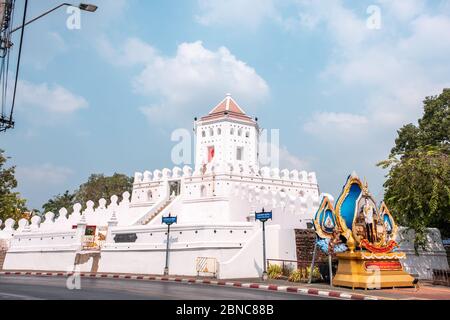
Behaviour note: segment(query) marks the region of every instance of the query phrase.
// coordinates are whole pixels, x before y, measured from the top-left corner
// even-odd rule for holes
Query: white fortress
[[[254,213],[263,209],[273,212],[273,220],[266,224],[267,259],[297,260],[294,229],[306,229],[319,206],[319,190],[315,173],[295,170],[291,171],[259,166],[259,145],[260,129],[257,122],[246,114],[229,95],[207,115],[198,120],[195,125],[196,139],[195,167],[174,168],[136,173],[132,194],[125,192],[121,198],[114,196],[108,202],[102,198],[97,206],[90,200],[83,211],[80,204],[75,205],[71,214],[63,207],[56,220],[54,213],[45,213],[45,220],[35,215],[30,223],[26,220],[19,220],[17,230],[13,220],[6,221],[0,237],[9,248],[3,266],[4,270],[83,271],[114,272],[148,274],[162,274],[164,270],[167,239],[167,226],[162,224],[162,217],[170,215],[178,217],[178,223],[171,226],[169,270],[172,275],[197,275],[203,263],[216,271],[218,277],[223,279],[261,276],[263,267],[261,222],[255,220]]]

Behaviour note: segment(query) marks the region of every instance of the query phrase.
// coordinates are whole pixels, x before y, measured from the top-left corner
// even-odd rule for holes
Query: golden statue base
[[[353,252],[355,253],[345,252],[337,255],[339,261],[337,273],[333,280],[333,286],[349,287],[353,289],[357,288],[368,289],[376,289],[402,287],[414,287],[414,278],[406,272],[404,270],[399,260],[405,258],[405,254],[396,252],[386,253],[373,253],[365,251]]]

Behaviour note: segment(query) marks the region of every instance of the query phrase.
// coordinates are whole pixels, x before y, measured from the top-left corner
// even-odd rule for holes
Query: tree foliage
[[[398,131],[398,137],[392,150],[389,159],[377,165],[389,170],[385,184],[385,200],[399,223],[414,230],[416,234],[415,244],[417,248],[426,244],[426,227],[438,227],[445,238],[450,236],[450,111],[450,89],[445,89],[441,95],[432,97],[427,97],[424,102],[424,115],[418,122],[418,126],[411,124],[406,125]]]
[[[60,209],[64,207],[70,211],[75,203],[81,203],[85,209],[87,201],[93,201],[98,204],[99,200],[103,198],[109,200],[114,195],[121,196],[125,191],[132,192],[133,179],[123,174],[114,173],[114,175],[109,177],[102,174],[94,174],[89,177],[87,182],[81,185],[75,192],[71,193],[67,190],[63,195],[58,195],[49,200],[43,207],[44,211],[47,212],[51,211],[57,214]]]
[[[97,203],[102,198],[109,200],[113,195],[121,196],[125,191],[132,192],[133,178],[127,176],[123,174],[115,173],[112,177],[107,177],[102,174],[94,174],[89,177],[88,181],[80,186],[76,193],[76,201],[84,205],[87,201],[91,200]]]
[[[56,196],[51,199],[45,204],[43,206],[44,212],[52,212],[56,214],[58,214],[58,213],[61,208],[65,208],[69,210],[72,208],[75,203],[75,194],[68,191],[67,191],[63,194],[61,194]]]
[[[6,163],[9,158],[4,155],[4,151],[0,149],[0,220],[4,221],[11,218],[17,221],[21,219],[23,214],[27,211],[26,205],[26,201],[20,197],[20,193],[12,191],[17,187],[17,181],[15,177],[15,166],[6,168]]]

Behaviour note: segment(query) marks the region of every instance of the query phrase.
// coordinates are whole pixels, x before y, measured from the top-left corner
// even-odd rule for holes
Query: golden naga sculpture
[[[334,246],[339,262],[338,271],[333,281],[334,285],[356,288],[408,287],[413,285],[414,279],[403,270],[400,260],[405,258],[405,254],[396,251],[398,246],[395,240],[398,232],[398,228],[384,201],[378,209],[375,201],[369,190],[368,183],[360,180],[354,172],[349,176],[341,194],[337,200],[335,210],[329,197],[324,196],[314,219],[314,224],[318,239],[318,243],[328,243],[335,240],[335,234],[339,234],[342,243]]]

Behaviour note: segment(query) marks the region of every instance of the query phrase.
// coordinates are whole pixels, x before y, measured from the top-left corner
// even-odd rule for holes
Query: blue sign
[[[171,225],[175,223],[177,223],[177,217],[172,217],[168,216],[170,217],[162,217],[162,223],[167,225]]]
[[[255,213],[255,219],[260,221],[265,222],[269,220],[272,220],[272,212],[263,212],[259,213]]]

